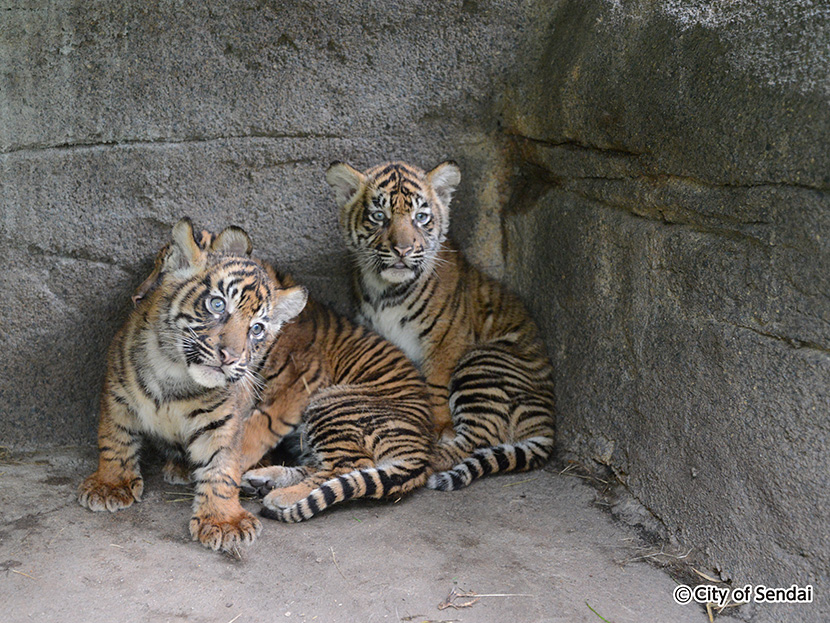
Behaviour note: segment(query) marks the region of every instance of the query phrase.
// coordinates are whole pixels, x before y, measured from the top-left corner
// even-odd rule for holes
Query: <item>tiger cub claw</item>
[[[101,480],[95,475],[91,475],[79,486],[78,500],[81,505],[93,511],[107,511],[114,512],[129,507],[136,501],[140,501],[143,491],[143,479],[139,477],[114,483]]]
[[[225,518],[198,514],[193,516],[190,521],[190,532],[193,540],[198,540],[205,546],[215,551],[221,550],[227,552],[236,553],[240,545],[251,545],[261,531],[262,524],[254,515],[243,509],[235,515]]]
[[[242,486],[243,490],[252,489],[260,498],[268,495],[271,490],[291,486],[303,480],[304,474],[303,469],[281,466],[269,466],[250,470],[243,474],[243,482]]]

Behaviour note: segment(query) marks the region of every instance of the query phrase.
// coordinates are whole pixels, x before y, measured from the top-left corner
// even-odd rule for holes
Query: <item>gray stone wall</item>
[[[505,131],[513,137],[522,169],[504,216],[506,273],[543,323],[557,372],[559,443],[565,457],[606,465],[662,524],[666,535],[698,548],[712,565],[739,584],[830,586],[830,454],[830,129],[830,8],[813,3],[605,2],[566,2],[548,15],[549,37],[546,49],[520,72],[501,104]],[[826,588],[818,588],[817,604],[758,608],[757,621],[825,621],[830,615]]]

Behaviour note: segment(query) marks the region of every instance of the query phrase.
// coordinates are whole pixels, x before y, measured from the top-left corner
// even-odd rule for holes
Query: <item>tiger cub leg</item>
[[[243,508],[239,501],[239,486],[241,479],[240,447],[241,437],[240,424],[234,416],[214,430],[201,435],[188,446],[188,453],[193,464],[200,466],[194,471],[195,493],[190,529],[191,537],[211,549],[236,552],[239,545],[252,543],[261,530],[261,523],[255,516]]]
[[[178,459],[169,459],[162,468],[163,478],[167,483],[175,485],[185,485],[191,483],[191,478],[190,467],[186,461]]]
[[[294,431],[299,423],[300,418],[299,414],[292,418],[282,418],[273,413],[269,413],[266,408],[261,409],[254,409],[248,419],[244,422],[242,435],[240,464],[243,471],[248,470],[259,462],[266,453],[273,448],[285,437]]]
[[[102,400],[98,434],[99,457],[97,470],[80,485],[78,495],[79,504],[94,511],[116,511],[130,506],[136,501],[140,501],[144,487],[138,464],[138,456],[141,445],[141,436],[134,418],[125,405],[117,401],[112,393],[105,392]]]

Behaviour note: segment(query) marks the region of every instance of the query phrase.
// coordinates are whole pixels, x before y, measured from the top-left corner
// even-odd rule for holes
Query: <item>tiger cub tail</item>
[[[379,499],[405,493],[425,483],[428,465],[421,460],[413,461],[402,459],[382,467],[357,469],[324,481],[311,491],[306,497],[286,506],[276,504],[264,505],[261,511],[262,516],[286,523],[296,523],[309,519],[335,504],[357,498],[370,498]]]

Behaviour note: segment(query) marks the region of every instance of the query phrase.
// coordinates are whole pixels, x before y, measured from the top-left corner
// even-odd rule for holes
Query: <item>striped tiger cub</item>
[[[420,368],[429,387],[435,433],[441,437],[432,466],[437,472],[429,477],[427,487],[443,490],[459,489],[485,474],[538,468],[546,462],[554,447],[553,392],[552,369],[536,327],[519,300],[497,282],[473,268],[447,239],[450,200],[461,178],[457,164],[447,161],[428,172],[401,162],[382,164],[362,173],[347,164],[336,162],[327,171],[326,179],[333,188],[347,245],[356,262],[354,284],[362,320],[400,347]]]
[[[101,402],[98,436],[99,459],[97,469],[79,487],[79,503],[93,511],[120,511],[141,499],[144,487],[138,457],[143,435],[153,436],[180,450],[182,456],[164,466],[167,481],[187,479],[192,468],[195,491],[190,536],[213,550],[236,551],[239,545],[253,542],[262,527],[258,519],[239,505],[238,488],[242,472],[260,458],[242,456],[244,421],[255,404],[262,365],[283,324],[297,316],[307,301],[306,291],[299,287],[282,288],[270,268],[248,257],[252,243],[242,230],[231,226],[214,237],[197,242],[190,220],[183,219],[173,227],[171,242],[159,252],[153,274],[139,287],[134,300],[141,301],[112,341]]]
[[[261,398],[245,436],[250,455],[260,453],[287,437],[297,439],[304,453],[299,467],[271,466],[248,471],[243,478],[256,489],[267,490],[262,515],[285,522],[298,522],[312,517],[333,504],[351,499],[399,496],[425,484],[428,477],[432,452],[431,415],[427,388],[415,366],[398,348],[365,327],[359,326],[311,299],[296,321],[285,326],[275,342],[262,373],[265,380]],[[289,276],[279,279],[283,287],[294,286]]]

